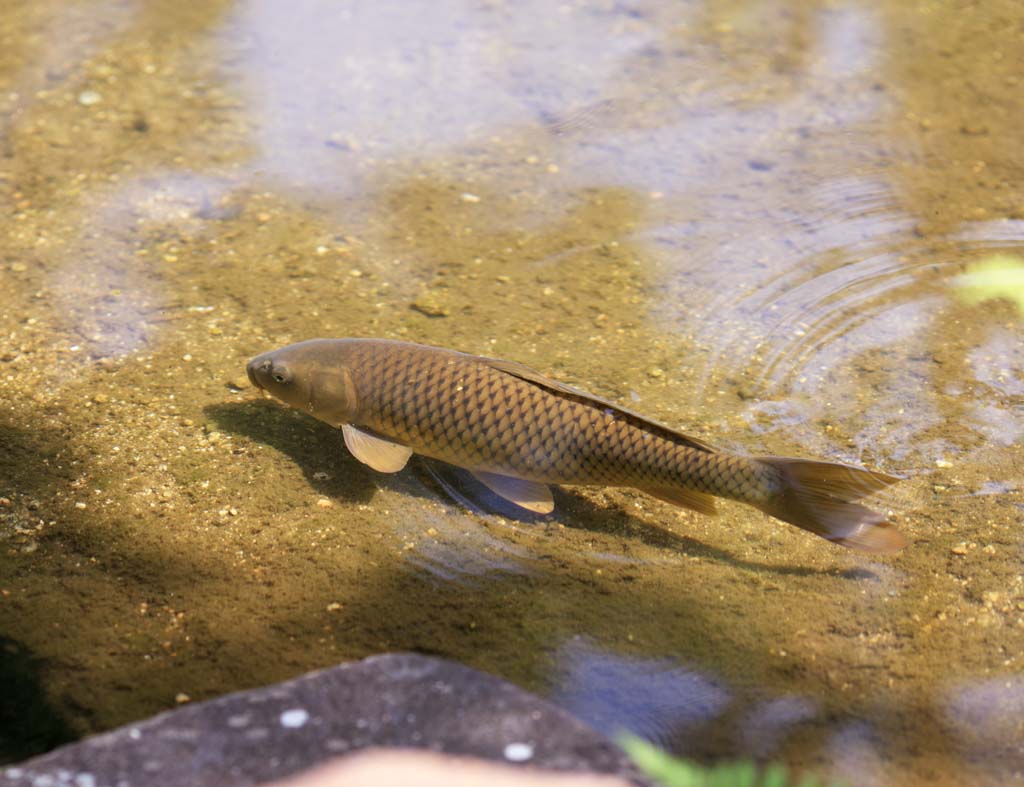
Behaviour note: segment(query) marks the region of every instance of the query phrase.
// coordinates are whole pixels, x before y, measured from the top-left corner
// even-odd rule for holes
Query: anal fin
[[[538,514],[549,514],[554,508],[554,501],[549,487],[543,483],[482,471],[471,471],[472,475],[494,493],[522,508]]]
[[[716,515],[716,510],[714,497],[708,494],[680,487],[657,487],[653,488],[641,488],[642,491],[658,499],[668,503],[693,510],[706,515]]]
[[[380,472],[393,473],[403,469],[412,453],[410,448],[374,435],[348,424],[343,424],[342,430],[346,446],[349,450],[359,461]]]

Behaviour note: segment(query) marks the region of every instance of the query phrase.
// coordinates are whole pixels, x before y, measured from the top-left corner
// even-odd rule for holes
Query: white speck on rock
[[[129,737],[133,740],[139,740],[142,736],[141,731],[137,728],[131,728],[128,733]]]
[[[91,90],[85,90],[78,95],[78,103],[84,106],[91,106],[97,104],[102,100],[102,96],[97,91]]]
[[[75,775],[74,781],[75,787],[95,787],[96,783],[96,780],[93,774],[86,772],[81,772]]]
[[[310,717],[308,712],[304,709],[291,709],[283,712],[280,716],[280,722],[283,727],[290,728],[299,728],[305,725],[308,721]]]
[[[251,715],[247,713],[237,714],[230,716],[227,720],[227,725],[232,728],[239,728],[247,726],[251,720]]]
[[[508,743],[504,748],[503,755],[507,761],[514,762],[525,762],[533,758],[534,752],[534,747],[532,744],[521,742]]]

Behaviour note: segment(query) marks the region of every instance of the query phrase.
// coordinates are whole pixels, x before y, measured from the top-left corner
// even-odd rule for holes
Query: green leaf
[[[973,305],[990,299],[1005,299],[1015,303],[1020,311],[1024,314],[1024,259],[1012,255],[999,254],[988,257],[968,267],[967,271],[951,280],[957,296],[966,303]]]
[[[652,744],[634,735],[626,734],[619,736],[618,743],[642,771],[650,777],[666,787],[705,787],[704,769],[673,757]]]
[[[640,770],[662,787],[795,787],[820,787],[823,783],[811,774],[806,774],[797,782],[791,781],[784,766],[777,763],[770,764],[760,771],[754,762],[746,760],[706,767],[674,757],[656,746],[634,735],[626,733],[618,736],[618,743],[624,749]],[[833,783],[831,787],[840,787],[839,783]]]

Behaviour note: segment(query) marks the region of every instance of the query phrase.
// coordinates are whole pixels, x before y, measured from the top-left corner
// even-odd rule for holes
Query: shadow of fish
[[[313,339],[262,354],[247,363],[249,381],[282,401],[342,430],[346,445],[358,460],[381,472],[398,472],[415,453],[465,468],[494,493],[533,513],[549,513],[554,505],[549,484],[596,485],[636,488],[665,501],[706,514],[715,514],[715,496],[738,501],[839,544],[866,552],[887,553],[905,547],[905,540],[883,516],[855,501],[900,480],[892,476],[841,464],[782,457],[750,457],[724,452],[618,405],[550,379],[521,364],[405,342],[374,339]]]

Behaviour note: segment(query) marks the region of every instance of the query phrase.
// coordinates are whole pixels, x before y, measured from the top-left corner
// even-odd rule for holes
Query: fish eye
[[[283,366],[275,366],[272,370],[271,375],[274,381],[281,384],[291,381],[291,374],[287,368]]]

